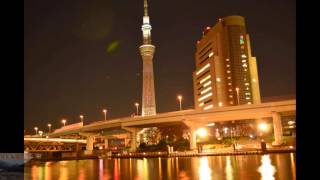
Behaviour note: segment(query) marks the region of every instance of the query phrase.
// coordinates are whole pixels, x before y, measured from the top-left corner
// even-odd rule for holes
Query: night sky
[[[141,104],[142,84],[142,62],[138,48],[142,43],[142,34],[141,30],[143,11],[143,0],[69,0],[65,1],[49,0],[24,0],[24,113],[25,129],[30,133],[36,125],[42,130],[47,131],[47,123],[53,123],[53,129],[61,126],[61,119],[66,118],[69,123],[79,122],[79,114],[84,113],[86,123],[92,122],[103,119],[102,107],[108,109],[108,118],[122,117],[129,116],[135,112],[134,101]],[[264,97],[295,94],[295,83],[296,79],[295,70],[296,23],[295,0],[224,0],[220,1],[206,0],[149,0],[149,12],[152,28],[152,42],[156,47],[154,59],[154,69],[157,112],[165,112],[178,110],[179,105],[176,97],[180,92],[183,96],[183,108],[193,108],[192,72],[195,68],[194,62],[195,42],[201,38],[203,29],[207,26],[213,26],[219,18],[231,15],[240,15],[246,18],[247,31],[250,35],[253,56],[257,57],[260,82],[261,96]]]

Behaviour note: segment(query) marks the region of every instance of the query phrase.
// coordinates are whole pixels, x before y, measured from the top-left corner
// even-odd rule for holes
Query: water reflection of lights
[[[230,156],[225,157],[228,158],[226,160],[226,164],[225,171],[227,180],[233,180],[234,179],[233,176],[233,169],[232,168]]]
[[[258,169],[258,170],[260,173],[262,178],[260,179],[265,180],[273,180],[275,179],[274,175],[276,171],[275,167],[271,164],[271,160],[269,155],[263,155],[261,160],[262,164],[261,165]]]
[[[149,179],[148,163],[147,158],[146,157],[145,159],[144,157],[143,162],[143,179]]]
[[[118,163],[119,159],[115,159],[114,162],[114,180],[119,180],[120,179],[119,176],[120,171],[119,168]]]
[[[161,165],[162,167],[161,163],[161,159],[159,156],[158,161],[158,166],[159,170],[158,168],[159,174],[159,178],[162,179],[162,169]]]
[[[180,171],[178,175],[178,179],[181,180],[190,180],[190,178],[185,171]]]
[[[206,157],[201,157],[200,160],[200,164],[198,172],[199,174],[199,179],[202,180],[211,180],[211,170],[208,164],[208,158]]]
[[[68,179],[68,174],[67,161],[61,161],[60,164],[60,175],[59,180],[64,180]]]
[[[52,162],[46,162],[44,168],[45,166],[45,179],[47,180],[51,180],[52,177],[50,176],[52,176],[51,171],[51,166]]]
[[[295,164],[294,153],[290,153],[291,168],[292,170],[293,179],[296,179],[296,168]]]
[[[103,168],[104,170],[103,163],[103,159],[99,159],[99,179],[103,179]]]

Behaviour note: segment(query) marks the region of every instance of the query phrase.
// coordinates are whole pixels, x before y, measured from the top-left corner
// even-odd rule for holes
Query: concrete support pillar
[[[196,130],[200,127],[202,127],[202,124],[196,123],[193,121],[185,120],[187,121],[183,121],[185,125],[189,127],[190,133],[190,140],[189,138],[190,148],[192,150],[196,150],[197,148]]]
[[[190,144],[190,149],[193,150],[197,149],[196,134],[196,128],[195,127],[191,127],[190,130],[190,140],[189,138]]]
[[[273,125],[274,131],[274,135],[275,141],[271,144],[276,145],[281,145],[283,142],[283,133],[282,128],[281,117],[279,113],[277,112],[272,112]]]
[[[131,141],[130,146],[130,150],[131,152],[135,152],[137,148],[137,135],[140,130],[140,128],[124,127],[121,128],[128,131],[129,131],[131,135],[130,139]]]
[[[93,151],[94,137],[95,136],[88,136],[87,139],[86,151]]]

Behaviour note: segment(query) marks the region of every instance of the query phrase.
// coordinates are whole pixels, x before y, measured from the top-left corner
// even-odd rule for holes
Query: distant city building
[[[251,55],[250,39],[247,33],[244,18],[240,16],[230,16],[219,19],[219,21],[214,27],[206,27],[202,35],[202,39],[197,42],[195,56],[195,62],[196,68],[193,74],[194,96],[195,108],[207,110],[216,107],[237,105],[246,104],[252,104],[260,103],[260,97],[259,82],[256,58]]]
[[[151,44],[151,29],[150,20],[148,14],[148,7],[147,0],[144,0],[144,12],[142,29],[143,39],[143,43],[144,44],[139,47],[143,62],[143,82],[142,103],[142,116],[145,116],[156,115],[155,90],[154,85],[153,61],[153,55],[155,51],[155,46]]]

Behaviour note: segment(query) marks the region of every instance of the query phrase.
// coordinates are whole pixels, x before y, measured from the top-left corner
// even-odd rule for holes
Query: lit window
[[[213,56],[214,53],[212,51],[209,55],[209,57]]]
[[[229,95],[230,98],[233,98],[233,95]]]
[[[206,110],[214,107],[213,106],[212,104],[203,108],[205,109],[203,110]]]
[[[199,70],[196,74],[197,75],[198,75],[209,67],[210,67],[210,63],[207,64]]]
[[[229,86],[233,85],[231,84],[233,83],[228,83]]]
[[[247,67],[247,64],[245,63],[241,66],[246,67]]]
[[[232,71],[228,70],[227,73],[230,73]]]
[[[245,86],[249,86],[249,83],[245,83],[244,82]]]
[[[223,103],[221,102],[218,103],[219,107],[222,107]]]
[[[241,55],[242,58],[246,58],[247,56],[244,54]]]
[[[244,71],[247,71],[246,67],[245,69],[244,67]]]
[[[247,95],[248,95],[252,94],[249,92],[244,93]]]
[[[226,59],[226,61],[229,61],[229,59]]]
[[[242,34],[240,37],[240,44],[244,44],[244,38]]]
[[[216,80],[217,82],[221,82],[221,79],[220,78],[216,78]]]
[[[227,79],[231,79],[230,75],[229,77],[228,75]]]
[[[227,63],[226,67],[230,67],[229,63],[228,65]]]
[[[207,92],[213,88],[211,87],[206,88],[205,90],[201,91],[201,94],[203,94]]]
[[[199,104],[199,107],[202,107],[204,104],[204,102],[203,102]]]
[[[207,98],[208,97],[212,96],[212,93],[211,92],[199,98],[198,101],[201,101]]]
[[[232,92],[232,89],[229,89],[229,92]]]
[[[256,82],[256,79],[254,78],[251,80],[254,82]]]
[[[249,104],[253,104],[250,102],[246,103]]]
[[[251,97],[246,97],[246,100],[249,100],[250,98]]]
[[[201,84],[207,80],[212,76],[210,75],[207,76],[200,81],[200,85]]]
[[[243,59],[242,62],[245,63],[246,61],[247,60]]]
[[[246,90],[249,90],[249,87],[247,87]]]
[[[295,121],[289,121],[288,124],[291,125],[295,124]]]
[[[209,81],[202,86],[205,87],[206,87],[211,84],[211,81]]]

